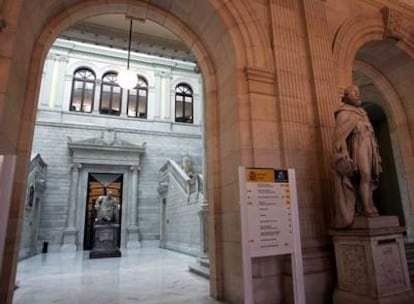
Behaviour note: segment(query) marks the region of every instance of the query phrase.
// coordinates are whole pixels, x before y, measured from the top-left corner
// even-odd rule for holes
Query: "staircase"
[[[414,243],[405,243],[406,252],[406,256],[407,260],[408,268],[411,284],[414,285]]]
[[[194,273],[207,279],[209,279],[209,259],[207,258],[199,258],[196,263],[189,266],[189,271]]]

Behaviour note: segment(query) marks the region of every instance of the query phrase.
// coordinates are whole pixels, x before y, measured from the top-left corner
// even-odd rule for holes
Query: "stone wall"
[[[192,178],[189,178],[180,167],[171,161],[166,173],[168,182],[166,190],[161,193],[161,247],[189,254],[196,256],[200,256],[200,244],[201,240],[200,235],[201,232],[199,212],[204,199],[201,189],[202,180],[195,173]]]
[[[160,200],[158,192],[158,171],[168,158],[179,162],[182,156],[187,153],[192,155],[196,172],[201,172],[202,156],[201,126],[199,122],[201,117],[202,83],[200,74],[193,71],[194,64],[164,58],[154,64],[154,58],[134,54],[133,61],[148,81],[148,119],[140,119],[126,116],[126,89],[123,93],[121,116],[99,114],[100,77],[107,71],[121,69],[122,54],[117,50],[61,40],[58,40],[50,51],[44,69],[32,149],[32,153],[39,153],[49,165],[48,174],[48,183],[40,216],[39,233],[39,242],[49,241],[49,250],[59,250],[62,244],[63,233],[67,227],[70,210],[70,200],[76,200],[76,209],[77,248],[82,249],[86,195],[79,194],[76,198],[71,198],[71,171],[74,160],[68,147],[68,141],[77,142],[100,137],[108,130],[115,133],[116,139],[137,145],[145,145],[145,153],[140,156],[137,190],[138,202],[136,208],[141,245],[158,245],[160,237]],[[75,112],[69,111],[73,74],[76,68],[90,66],[96,74],[96,83],[93,112],[89,113]],[[190,83],[194,93],[194,124],[174,123],[175,86],[180,82]],[[112,163],[113,158],[109,154],[107,158],[98,160],[94,163],[99,165],[99,170],[109,169],[113,172],[123,172],[125,183],[129,169]],[[86,193],[87,185],[87,168],[82,168],[79,177],[79,191]],[[25,225],[23,239],[27,239],[29,220]],[[121,244],[124,244],[126,236],[121,234]],[[122,214],[129,217],[129,209]],[[128,225],[127,221],[123,219],[123,225]],[[128,204],[126,194],[123,200]],[[92,50],[99,47],[99,52]]]

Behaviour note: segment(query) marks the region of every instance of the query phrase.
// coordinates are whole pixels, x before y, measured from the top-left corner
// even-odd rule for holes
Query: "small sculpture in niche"
[[[335,226],[338,228],[346,228],[352,224],[355,214],[355,209],[357,206],[357,213],[364,216],[370,217],[374,217],[379,215],[373,200],[373,192],[378,186],[379,176],[382,171],[380,157],[374,131],[366,112],[361,106],[361,102],[359,92],[359,88],[355,85],[351,85],[345,89],[342,99],[343,104],[335,111],[334,163],[335,177]]]
[[[191,178],[193,177],[193,169],[192,162],[191,158],[189,154],[185,154],[182,158],[181,165],[182,168],[187,175]]]
[[[119,211],[120,207],[119,203],[113,195],[112,190],[106,190],[106,195],[100,196],[96,201],[94,206],[96,211],[97,211],[97,215],[95,220],[96,224],[113,223],[113,222],[118,223],[119,221]]]

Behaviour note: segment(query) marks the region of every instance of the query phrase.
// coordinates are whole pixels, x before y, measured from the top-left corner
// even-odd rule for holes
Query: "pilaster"
[[[66,250],[70,251],[77,250],[77,240],[78,232],[75,226],[76,220],[76,212],[79,180],[80,170],[82,169],[82,165],[78,163],[74,163],[72,166],[71,177],[71,184],[70,193],[68,201],[68,209],[67,222],[66,227],[63,233],[63,241],[62,250]]]
[[[130,198],[129,200],[130,204],[129,209],[130,211],[128,215],[127,239],[127,248],[139,248],[140,246],[139,228],[137,225],[137,216],[138,218],[137,210],[138,198],[137,200],[138,182],[139,166],[130,166],[130,176],[131,176],[129,184],[130,192]]]

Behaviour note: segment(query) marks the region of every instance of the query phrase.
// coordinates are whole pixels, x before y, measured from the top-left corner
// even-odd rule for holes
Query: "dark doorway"
[[[389,128],[386,116],[384,112],[380,106],[370,103],[364,103],[363,106],[367,112],[374,129],[377,139],[382,162],[382,167],[383,171],[380,177],[379,187],[374,193],[374,200],[381,215],[397,215],[401,225],[405,225],[399,187],[391,141]]]
[[[95,221],[96,215],[96,211],[94,207],[96,201],[100,196],[105,195],[107,190],[111,190],[113,195],[120,205],[119,218],[119,223],[121,226],[122,216],[122,198],[123,176],[122,174],[96,173],[89,173],[88,178],[88,190],[86,206],[85,226],[84,237],[84,243],[83,250],[91,250],[94,244],[93,225]],[[118,241],[118,246],[120,246],[120,232],[119,230]]]

